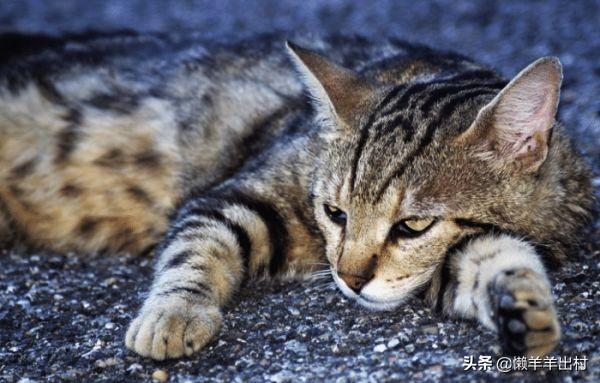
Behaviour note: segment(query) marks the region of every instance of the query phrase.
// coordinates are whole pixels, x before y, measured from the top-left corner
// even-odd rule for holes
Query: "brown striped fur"
[[[462,56],[392,39],[376,42],[357,37],[295,38],[310,50],[291,44],[287,52],[281,39],[271,35],[235,44],[203,43],[194,35],[149,35],[80,38],[77,43],[57,40],[50,46],[12,57],[0,65],[0,237],[21,236],[28,244],[60,251],[140,252],[157,244],[156,276],[149,295],[127,332],[126,345],[141,355],[159,359],[190,355],[204,346],[221,327],[221,310],[245,278],[308,277],[328,262],[329,271],[344,294],[371,309],[391,309],[420,292],[446,314],[472,318],[499,332],[505,351],[541,355],[550,351],[561,336],[543,265],[567,260],[591,214],[593,200],[588,170],[569,142],[563,127],[554,121],[562,73],[557,59],[545,58],[531,65],[509,83],[493,71]]]

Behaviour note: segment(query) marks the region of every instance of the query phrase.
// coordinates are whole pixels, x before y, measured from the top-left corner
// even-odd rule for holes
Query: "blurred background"
[[[13,31],[54,34],[92,30],[114,30],[131,29],[139,31],[170,32],[191,30],[200,31],[208,38],[226,39],[243,37],[262,32],[354,33],[372,36],[395,36],[445,49],[453,49],[493,66],[507,76],[511,76],[535,59],[545,55],[559,56],[565,68],[560,117],[572,129],[581,149],[585,151],[596,169],[600,168],[600,7],[600,1],[523,1],[519,0],[483,1],[442,0],[432,1],[370,1],[268,0],[258,1],[238,0],[222,1],[68,0],[53,1],[35,0],[1,0],[0,5],[0,32]]]

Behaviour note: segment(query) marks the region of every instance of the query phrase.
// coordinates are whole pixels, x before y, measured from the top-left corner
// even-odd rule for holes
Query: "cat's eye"
[[[415,219],[407,220],[403,221],[406,226],[411,230],[418,232],[424,231],[426,229],[433,223],[434,219],[432,218],[427,218],[423,219]]]
[[[413,238],[418,236],[424,233],[433,226],[436,221],[436,218],[418,218],[414,219],[409,219],[403,220],[397,223],[392,229],[391,233],[390,233],[393,238]]]
[[[347,216],[345,212],[338,208],[331,205],[325,204],[323,206],[325,212],[331,221],[339,225],[344,226],[345,226],[346,220],[347,220]]]

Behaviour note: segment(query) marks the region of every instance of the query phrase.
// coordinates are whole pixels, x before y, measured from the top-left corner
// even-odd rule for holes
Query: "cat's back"
[[[260,39],[257,43],[206,44],[194,35],[141,35],[133,33],[71,35],[63,38],[39,36],[5,35],[1,36],[0,77],[0,237],[20,235],[37,245],[51,245],[56,250],[126,250],[137,252],[157,242],[167,226],[169,214],[192,181],[205,186],[217,182],[233,172],[247,158],[256,153],[243,149],[249,141],[264,142],[278,129],[278,123],[266,124],[271,120],[285,118],[288,109],[299,106],[291,102],[302,97],[301,87],[290,73],[283,50],[277,54],[272,40]],[[252,135],[260,129],[266,130],[266,134]]]
[[[0,236],[22,236],[35,245],[51,244],[55,250],[121,250],[140,251],[157,241],[167,225],[167,216],[180,194],[180,174],[185,159],[178,148],[178,102],[168,91],[169,78],[174,78],[179,54],[189,49],[188,44],[159,36],[120,33],[79,35],[56,38],[44,36],[2,35],[0,62]]]
[[[465,69],[476,64],[469,59],[453,52],[440,50],[394,38],[373,39],[355,35],[341,35],[319,36],[304,34],[265,34],[239,40],[230,41],[210,40],[197,33],[139,33],[127,30],[116,32],[89,32],[81,34],[67,34],[59,37],[33,34],[8,33],[0,34],[0,85],[14,92],[30,83],[44,79],[59,81],[85,74],[90,75],[100,72],[111,73],[114,81],[121,80],[156,93],[172,91],[175,85],[192,87],[199,80],[222,80],[233,77],[267,83],[283,91],[289,88],[298,91],[299,82],[290,63],[285,47],[286,40],[290,40],[309,49],[322,54],[342,66],[372,76],[383,82],[409,82],[422,73],[434,74],[451,69]],[[177,83],[178,77],[189,81],[185,84]],[[111,80],[108,75],[102,80]]]
[[[205,188],[231,176],[238,169],[292,130],[296,133],[311,129],[309,102],[285,51],[285,36],[267,35],[232,43],[207,42],[195,34],[154,35],[124,32],[115,34],[76,35],[59,38],[40,36],[2,35],[0,41],[0,123],[0,232],[10,222],[26,237],[39,244],[52,243],[57,250],[96,250],[101,249],[138,251],[156,242],[168,225],[167,217],[189,186]],[[453,65],[469,65],[461,56],[439,52],[397,40],[374,41],[358,37],[338,37],[291,36],[294,41],[321,52],[337,62],[382,82],[405,82],[433,75]]]

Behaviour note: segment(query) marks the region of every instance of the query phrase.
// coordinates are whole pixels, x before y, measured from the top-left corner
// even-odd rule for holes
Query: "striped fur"
[[[371,309],[392,309],[420,292],[445,314],[473,318],[498,331],[506,351],[541,355],[552,349],[560,335],[543,264],[565,261],[591,213],[592,195],[588,171],[554,117],[562,73],[556,59],[541,59],[509,82],[490,69],[455,53],[438,51],[392,39],[378,42],[356,37],[296,37],[286,50],[279,36],[266,36],[233,44],[205,43],[195,35],[122,35],[74,36],[70,40],[9,36],[33,48],[7,57],[0,65],[0,238],[17,235],[30,245],[62,251],[142,252],[154,248],[157,258],[154,281],[147,298],[127,332],[126,343],[134,352],[159,360],[193,354],[213,338],[221,326],[222,310],[245,278],[306,278],[328,261],[334,279],[344,294]]]

